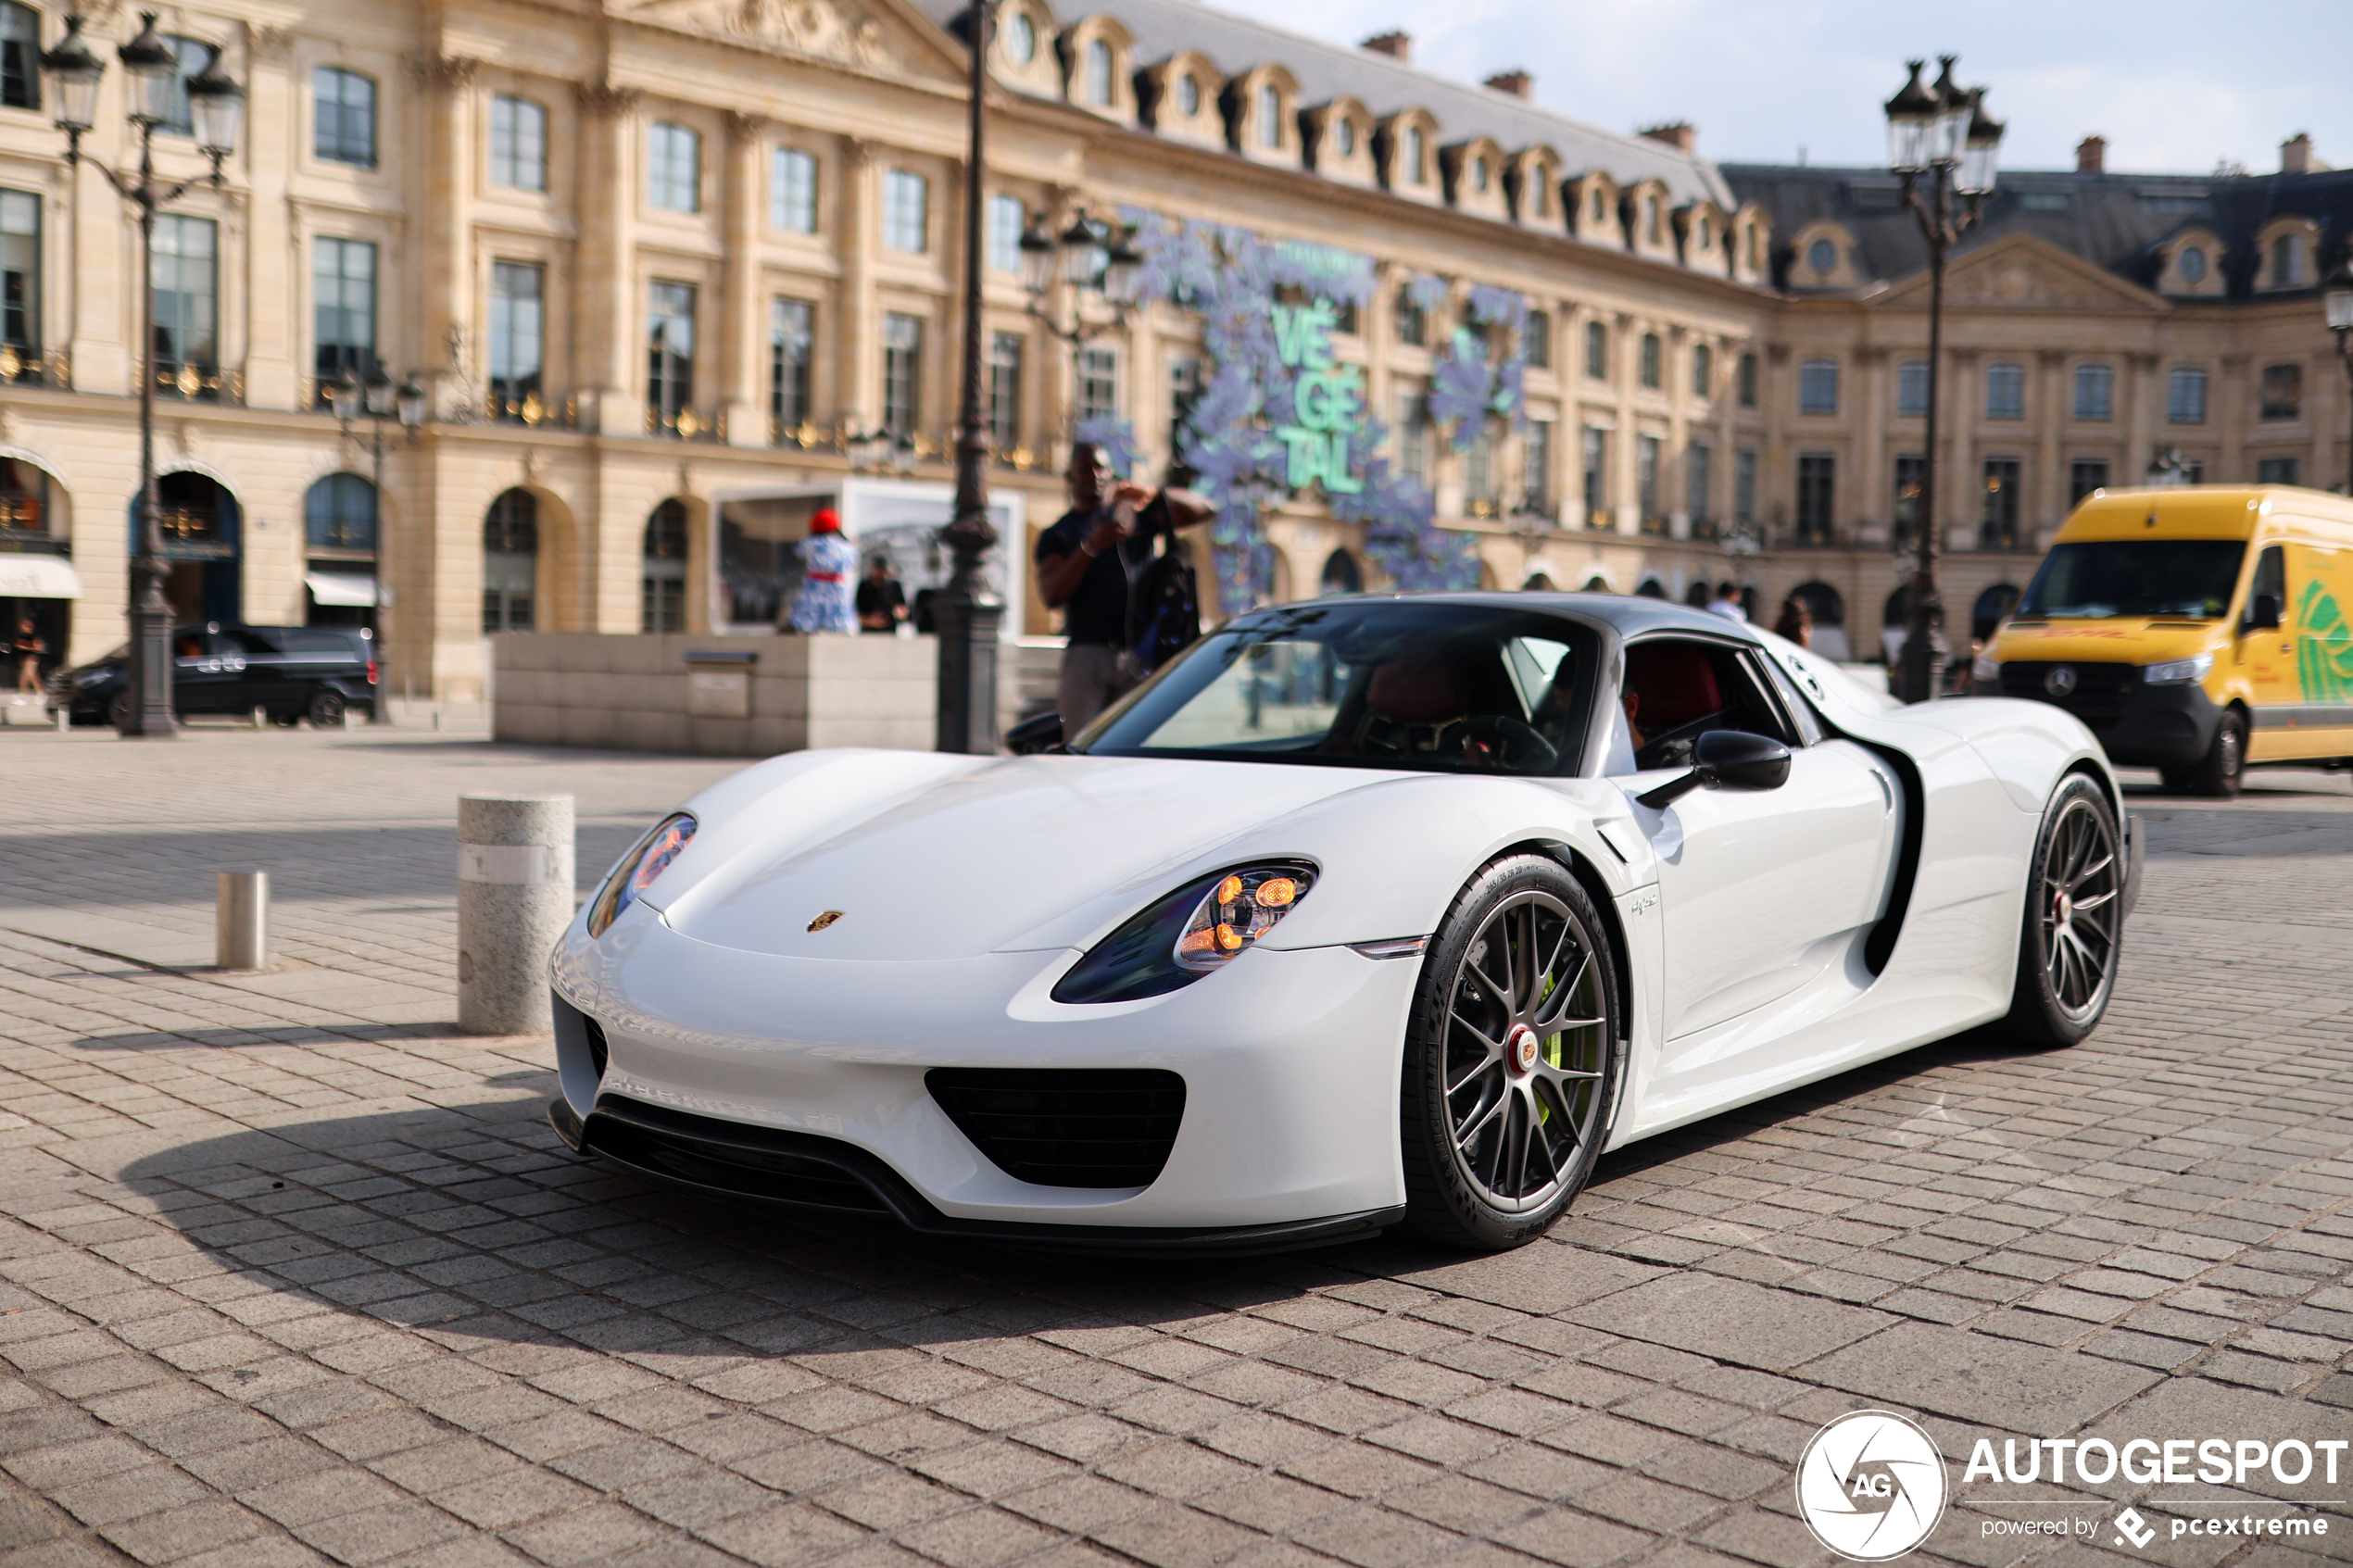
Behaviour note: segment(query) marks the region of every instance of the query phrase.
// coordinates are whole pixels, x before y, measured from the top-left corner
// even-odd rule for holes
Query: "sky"
[[[2008,169],[2073,169],[2075,144],[2089,132],[2106,136],[2110,171],[2207,174],[2226,161],[2258,173],[2277,169],[2279,143],[2309,131],[2321,159],[2353,168],[2353,71],[2346,68],[2353,24],[2350,0],[2237,0],[2219,6],[2175,0],[1978,0],[1932,7],[1840,0],[1290,0],[1278,10],[1255,12],[1285,28],[1342,44],[1395,28],[1413,33],[1416,65],[1468,82],[1515,66],[1533,71],[1539,106],[1618,132],[1680,119],[1697,127],[1699,152],[1716,161],[1790,162],[1876,166],[1886,159],[1882,103],[1903,84],[1905,58],[1957,52],[1962,83],[1989,87],[1989,111],[2008,123],[2000,160]]]

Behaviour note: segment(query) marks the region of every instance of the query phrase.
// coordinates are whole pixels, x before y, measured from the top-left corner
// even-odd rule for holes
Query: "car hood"
[[[868,783],[855,807],[825,789],[827,770],[800,771],[699,831],[692,847],[647,896],[673,929],[700,941],[748,951],[845,960],[949,959],[1068,946],[1088,939],[1224,856],[1314,854],[1312,832],[1286,833],[1304,810],[1402,780],[1395,772],[1329,767],[1059,756],[987,760],[909,758],[895,781],[878,754],[866,754],[857,770]],[[809,927],[828,910],[841,913],[820,931]]]
[[[2201,624],[2135,618],[2097,619],[2061,619],[2005,626],[1990,651],[1999,660],[2098,662],[2145,664],[2189,657],[2218,645],[2228,630],[2221,622]]]

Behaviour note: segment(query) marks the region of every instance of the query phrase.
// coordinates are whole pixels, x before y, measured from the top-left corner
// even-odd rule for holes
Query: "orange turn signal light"
[[[1298,885],[1295,880],[1288,877],[1273,877],[1261,884],[1255,893],[1255,900],[1262,908],[1277,909],[1289,906],[1295,900],[1298,893]]]
[[[1221,905],[1233,903],[1241,897],[1245,885],[1240,875],[1228,874],[1220,884],[1215,894],[1215,901]]]

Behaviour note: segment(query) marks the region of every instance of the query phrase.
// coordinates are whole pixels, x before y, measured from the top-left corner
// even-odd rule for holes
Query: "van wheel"
[[[2246,721],[2237,710],[2225,711],[2207,757],[2189,771],[2187,785],[2196,795],[2217,798],[2230,798],[2241,792],[2246,762]]]
[[[340,694],[331,690],[321,689],[313,694],[308,706],[308,715],[314,728],[322,729],[344,726],[346,719],[346,700]]]

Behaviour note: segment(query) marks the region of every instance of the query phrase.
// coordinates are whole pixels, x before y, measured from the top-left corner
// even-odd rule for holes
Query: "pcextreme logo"
[[[1850,1561],[1876,1562],[1904,1555],[1924,1541],[1941,1519],[1949,1498],[1944,1461],[1932,1437],[1916,1423],[1891,1411],[1869,1410],[1843,1415],[1817,1431],[1799,1461],[1795,1496],[1804,1522],[1825,1548]]]

